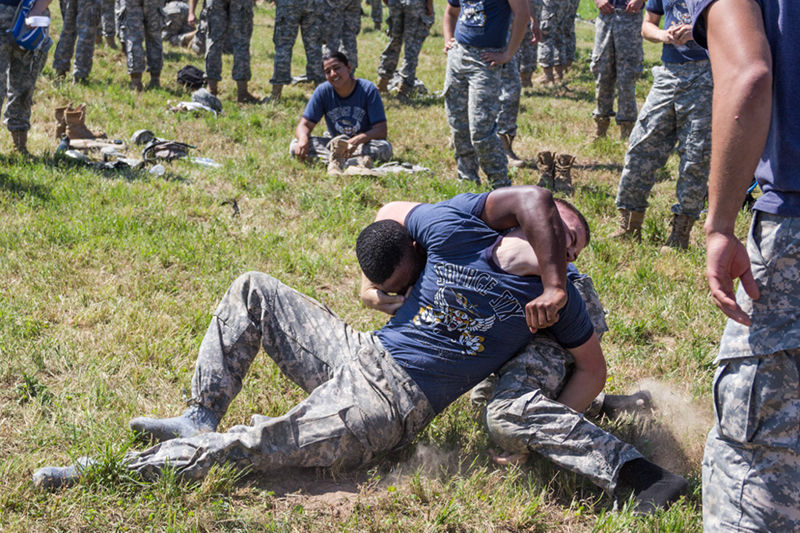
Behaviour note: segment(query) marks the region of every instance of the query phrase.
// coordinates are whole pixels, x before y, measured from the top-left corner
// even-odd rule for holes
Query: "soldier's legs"
[[[114,0],[102,0],[100,9],[101,9],[100,17],[103,36],[106,37],[114,37],[116,33],[114,9]]]
[[[347,56],[354,70],[358,67],[358,60],[357,36],[361,28],[361,7],[360,0],[350,0],[345,3],[343,14],[341,37],[341,46],[340,50]]]
[[[143,48],[144,34],[145,30],[144,23],[144,4],[143,0],[121,0],[120,29],[125,45],[128,74],[136,74],[144,72],[145,68],[145,57]]]
[[[367,155],[375,162],[387,162],[392,158],[393,152],[393,148],[389,141],[385,140],[371,140],[366,143],[360,144],[353,154],[354,156],[361,155]]]
[[[163,65],[163,52],[162,33],[164,20],[162,7],[164,3],[160,0],[145,0],[144,5],[144,38],[146,49],[146,58],[147,70],[152,74],[161,72]]]
[[[30,118],[36,81],[46,62],[49,49],[52,45],[52,41],[48,37],[47,44],[36,53],[24,50],[15,45],[10,43],[0,48],[4,57],[0,64],[7,64],[7,82],[4,71],[3,87],[7,87],[7,103],[4,113],[4,123],[9,131],[26,131],[30,129]]]
[[[206,53],[205,57],[206,79],[220,81],[221,79],[222,57],[225,38],[228,30],[230,2],[229,0],[206,0],[207,19],[208,29],[206,39]]]
[[[500,67],[490,67],[481,59],[479,50],[473,49],[467,60],[470,66],[470,70],[467,80],[469,86],[468,97],[470,138],[478,158],[479,164],[493,188],[511,185],[507,170],[507,159],[497,132],[497,118],[500,106],[497,96],[500,91]]]
[[[617,122],[631,122],[636,120],[637,114],[637,106],[635,92],[635,85],[642,71],[643,53],[641,31],[642,17],[641,13],[627,13],[623,10],[617,8],[614,14],[615,18],[613,36],[616,55],[616,78],[618,94]]]
[[[62,16],[62,30],[54,53],[53,62],[53,69],[59,73],[65,73],[69,71],[72,58],[74,51],[76,36],[76,22],[78,6],[78,0],[59,0],[60,8]]]
[[[390,12],[388,32],[388,42],[381,55],[379,60],[378,71],[378,76],[385,79],[391,79],[397,67],[398,62],[403,42],[407,13],[406,8],[402,4],[396,3],[389,8]]]
[[[685,81],[681,83],[681,91],[676,97],[676,105],[678,143],[677,150],[680,157],[679,173],[676,188],[677,203],[672,207],[672,212],[679,215],[684,215],[697,219],[705,204],[710,160],[711,140],[711,102],[713,90],[713,82],[708,60],[694,64],[690,63],[677,68],[688,71],[681,76]]]
[[[594,117],[610,117],[614,115],[613,105],[617,79],[616,64],[616,54],[613,36],[612,16],[600,14],[595,18],[595,34],[594,45],[591,58],[590,68],[595,78],[596,88],[595,87],[596,106],[593,112]]]
[[[519,50],[512,59],[504,67],[500,69],[500,78],[501,76],[499,99],[500,103],[497,121],[497,132],[500,134],[507,134],[515,137],[517,130],[517,120],[520,106],[521,82],[518,66],[518,58],[520,54]]]
[[[382,21],[382,0],[370,0],[371,12],[371,18],[376,27],[379,27]]]
[[[445,110],[453,138],[452,139],[457,167],[457,174],[459,179],[480,183],[478,172],[479,167],[477,155],[471,140],[469,121],[469,88],[468,77],[470,73],[463,63],[464,48],[457,44],[447,53],[447,66],[444,90]]]
[[[253,4],[252,0],[231,0],[230,7],[230,37],[233,50],[233,56],[232,79],[239,81],[248,81],[251,79],[250,52],[250,42],[253,30]]]
[[[416,72],[418,64],[418,58],[425,40],[429,34],[434,20],[434,16],[429,16],[425,13],[423,9],[410,14],[404,25],[403,34],[404,58],[399,71],[401,76],[407,85],[414,85],[416,78]]]
[[[293,0],[276,0],[276,7],[273,40],[275,50],[273,76],[269,83],[273,85],[287,85],[291,83],[291,65],[292,51],[297,35],[301,13]]]
[[[328,163],[330,160],[331,153],[327,146],[331,139],[330,137],[311,136],[310,139],[310,145],[308,155],[309,158],[315,158],[324,163]],[[289,149],[290,151],[290,155],[294,157],[296,144],[298,143],[296,138],[291,141]]]
[[[672,74],[661,66],[653,68],[654,82],[631,134],[617,193],[616,202],[617,208],[633,211],[645,211],[648,206],[647,199],[656,179],[656,171],[665,164],[675,145],[677,137],[674,104],[676,81]]]
[[[300,21],[301,35],[306,57],[306,74],[307,78],[315,83],[321,83],[325,81],[325,78],[322,67],[322,51],[323,27],[324,22],[321,11],[316,3],[306,9]]]
[[[92,67],[96,33],[100,30],[97,24],[97,13],[99,6],[97,0],[79,3],[75,21],[76,33],[75,58],[73,75],[77,79],[86,79],[90,74]]]

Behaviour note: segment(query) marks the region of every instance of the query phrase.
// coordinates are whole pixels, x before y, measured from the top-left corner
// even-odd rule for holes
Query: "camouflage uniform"
[[[642,12],[628,13],[623,9],[617,7],[612,14],[599,14],[595,21],[595,38],[591,61],[591,69],[596,81],[596,107],[593,113],[595,117],[609,117],[614,116],[613,106],[615,87],[618,93],[618,101],[617,122],[634,122],[637,116],[637,107],[635,95],[635,83],[642,71],[643,53],[641,30],[642,20]]]
[[[434,416],[433,410],[422,392],[384,348],[374,334],[355,331],[322,305],[264,274],[252,272],[239,277],[231,286],[219,305],[201,345],[192,384],[193,402],[209,409],[218,417],[222,417],[239,391],[251,363],[262,346],[284,374],[309,393],[308,397],[283,416],[273,418],[255,415],[249,425],[237,425],[225,433],[205,433],[194,437],[169,440],[140,453],[130,452],[125,459],[130,468],[148,477],[159,474],[167,465],[177,469],[185,479],[199,479],[207,474],[212,465],[224,463],[261,472],[287,467],[314,467],[345,468],[363,465],[382,453],[408,445]]]
[[[99,19],[103,37],[114,37],[117,33],[115,17],[115,4],[114,0],[100,0],[99,8],[97,16]]]
[[[570,26],[574,33],[574,24],[575,12],[572,8],[575,2],[564,0],[543,0],[541,11],[540,27],[542,34],[542,40],[538,47],[538,63],[545,67],[551,67],[557,65],[563,65],[573,60],[568,56],[569,46]]]
[[[576,40],[575,27],[577,12],[580,4],[580,0],[569,0],[570,5],[569,16],[565,23],[563,29],[565,37],[565,54],[566,60],[569,64],[575,60],[576,46]]]
[[[533,34],[529,25],[519,49],[518,57],[519,69],[519,73],[531,73],[535,71],[537,67],[537,63],[538,43],[531,44]],[[529,0],[529,4],[530,12],[539,23],[541,20],[542,0]]]
[[[361,27],[361,9],[360,0],[324,0],[327,5],[325,24],[326,30],[323,43],[323,54],[332,51],[340,51],[345,54],[353,68],[358,66],[357,37]]]
[[[759,300],[751,300],[740,285],[736,301],[753,320],[750,327],[728,320],[721,342],[713,388],[716,422],[707,439],[703,463],[703,497],[704,527],[706,531],[800,531],[800,511],[796,498],[800,491],[800,426],[798,422],[798,399],[800,395],[800,297],[797,288],[800,281],[800,248],[798,244],[800,218],[783,217],[756,211],[752,222],[747,247],[753,274],[760,293]]]
[[[352,157],[363,155],[367,155],[371,157],[374,162],[387,162],[392,158],[393,152],[393,148],[391,144],[388,140],[383,139],[381,140],[371,140],[358,146],[351,156]],[[330,162],[331,153],[328,147],[332,137],[325,136],[321,137],[317,136],[310,137],[309,157],[316,158],[325,163]],[[297,139],[293,139],[289,146],[290,155],[294,156]]]
[[[375,26],[379,27],[382,22],[382,0],[370,0],[371,12],[371,18]]]
[[[73,53],[75,54],[74,77],[78,79],[87,79],[91,71],[94,51],[96,31],[98,31],[97,18],[99,7],[99,0],[60,0],[60,6],[63,24],[61,34],[54,53],[53,66],[54,71],[66,73],[69,69]]]
[[[555,400],[570,377],[574,363],[573,355],[549,336],[539,335],[498,371],[494,392],[486,408],[485,419],[487,429],[493,441],[507,451],[526,453],[534,451],[560,466],[585,476],[609,493],[614,491],[619,470],[624,463],[643,456],[632,446],[623,442],[586,420],[584,416]],[[597,333],[601,336],[608,329],[601,303],[589,277],[584,276],[573,282],[583,296]]]
[[[520,106],[521,86],[521,81],[518,64],[521,50],[520,48],[512,59],[500,68],[501,84],[501,90],[499,96],[500,106],[497,118],[497,132],[501,134],[508,134],[515,137],[517,130],[517,120]]]
[[[389,26],[388,30],[389,40],[380,57],[378,69],[378,76],[384,79],[391,79],[395,72],[399,58],[401,47],[405,46],[405,56],[399,72],[404,84],[409,87],[413,87],[415,83],[415,77],[420,51],[434,21],[434,16],[426,14],[426,0],[390,0],[389,5]]]
[[[0,93],[0,107],[3,99],[7,97],[8,101],[5,108],[3,122],[9,131],[28,131],[30,127],[31,108],[36,81],[47,60],[47,54],[52,44],[52,40],[48,37],[38,51],[28,51],[21,48],[11,39],[5,38],[0,40],[0,86],[6,89]],[[6,32],[13,26],[17,6],[0,5],[0,32]],[[44,15],[49,16],[49,12],[45,11]]]
[[[475,47],[456,42],[447,55],[447,68],[444,88],[445,102],[445,109],[451,129],[459,179],[473,181],[479,183],[478,169],[480,165],[494,188],[511,185],[507,174],[507,162],[497,130],[496,120],[499,112],[500,76],[501,66],[489,66],[481,57],[481,53],[501,50]]]
[[[672,208],[673,213],[697,219],[704,206],[707,190],[711,145],[711,115],[713,84],[711,69],[708,60],[668,63],[653,68],[654,82],[630,137],[616,200],[617,208],[643,212],[648,206],[647,198],[655,182],[657,169],[663,167],[677,142],[677,151],[680,157],[679,174],[676,186],[677,203]]]
[[[306,76],[311,82],[322,83],[325,79],[322,68],[322,43],[323,39],[325,6],[324,0],[277,0],[273,40],[275,47],[274,72],[270,84],[275,85],[286,85],[292,82],[291,67],[292,49],[296,40],[298,27],[302,34],[302,40],[306,55]]]
[[[239,81],[249,81],[251,77],[250,58],[250,41],[253,29],[253,0],[206,0],[204,9],[208,25],[205,61],[206,73],[206,79],[221,81],[222,59],[226,39],[229,38],[232,46],[233,58],[232,79]]]
[[[120,36],[125,45],[128,73],[142,73],[145,69],[145,64],[149,73],[160,73],[163,65],[162,32],[164,20],[163,6],[165,0],[120,0]],[[146,49],[146,57],[143,48],[143,42]]]
[[[162,41],[166,41],[175,46],[180,46],[185,36],[193,32],[194,28],[188,24],[189,4],[179,0],[174,0],[167,3],[164,8],[165,22],[162,34]]]

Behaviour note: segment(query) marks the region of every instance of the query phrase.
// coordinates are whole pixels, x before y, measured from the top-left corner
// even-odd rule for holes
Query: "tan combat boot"
[[[632,121],[618,121],[620,132],[620,138],[623,142],[627,142],[633,129],[635,123]]]
[[[641,242],[641,230],[644,218],[645,211],[632,211],[625,209],[619,209],[619,228],[610,237],[615,239],[632,238],[638,242]]]
[[[105,39],[106,44],[109,48],[113,49],[117,49],[117,47],[114,36],[106,36]]]
[[[218,94],[218,80],[207,79],[206,82],[206,86],[209,93],[215,96],[219,95]]]
[[[237,103],[246,103],[251,104],[260,102],[260,99],[253,95],[248,91],[248,80],[236,80],[237,88]]]
[[[14,130],[10,132],[11,134],[14,147],[17,152],[22,155],[29,155],[27,148],[27,130]]]
[[[594,119],[596,123],[596,127],[595,138],[605,137],[610,124],[610,118],[608,117],[595,116]]]
[[[160,88],[160,72],[150,72],[150,81],[147,86],[147,90]]]
[[[283,85],[273,85],[271,90],[270,101],[276,103],[281,102]]]
[[[142,81],[142,73],[131,73],[130,75],[129,90],[140,92],[144,89]]]
[[[559,154],[555,159],[555,168],[554,187],[556,192],[562,192],[568,195],[572,194],[573,190],[571,176],[571,170],[576,157],[569,154]]]
[[[502,142],[503,150],[507,158],[508,166],[519,167],[525,166],[526,162],[515,154],[512,147],[515,136],[510,134],[502,134],[497,134]]]
[[[344,136],[336,136],[328,144],[328,149],[330,152],[330,158],[327,169],[328,173],[336,175],[344,173],[346,163],[351,147]]]
[[[106,138],[105,132],[92,132],[85,124],[85,104],[82,104],[73,110],[65,109],[66,134],[71,139],[87,139]]]
[[[672,229],[670,234],[661,250],[662,254],[672,249],[683,250],[687,249],[689,244],[690,236],[692,228],[696,220],[686,215],[680,215],[674,214],[671,224]]]
[[[388,90],[388,84],[390,80],[386,78],[380,77],[379,78],[377,83],[377,87],[380,93],[386,93]]]
[[[528,71],[526,72],[520,72],[521,86],[524,88],[528,88],[532,87],[532,72]]]
[[[554,76],[556,83],[561,84],[564,82],[564,69],[563,65],[555,65],[554,68]]]
[[[71,104],[54,108],[54,114],[56,121],[55,138],[60,139],[63,134],[66,133],[66,128],[65,111],[72,110]]]
[[[537,167],[540,173],[540,179],[538,183],[538,186],[554,190],[554,184],[555,158],[553,152],[547,151],[542,151],[537,154]]]
[[[541,85],[553,85],[555,82],[554,71],[553,67],[542,67],[543,72],[541,76],[537,78],[536,82]]]

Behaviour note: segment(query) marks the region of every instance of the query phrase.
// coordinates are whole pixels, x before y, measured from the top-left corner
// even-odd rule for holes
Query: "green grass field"
[[[133,441],[126,422],[137,415],[171,416],[179,412],[188,393],[196,352],[218,300],[234,277],[248,270],[262,270],[324,302],[357,328],[379,328],[384,317],[361,307],[358,297],[359,272],[354,253],[355,238],[383,203],[394,200],[437,201],[475,188],[457,181],[442,99],[385,100],[395,157],[430,167],[431,173],[377,178],[328,176],[323,168],[307,166],[288,157],[288,144],[311,89],[307,86],[287,87],[282,104],[237,106],[233,101],[234,84],[229,78],[220,83],[225,112],[218,117],[171,114],[167,103],[189,98],[174,81],[178,69],[189,63],[203,68],[203,59],[165,44],[164,89],[137,94],[128,92],[124,56],[100,46],[88,85],[56,84],[49,63],[37,85],[29,145],[34,159],[0,155],[0,525],[1,531],[681,531],[701,531],[699,466],[706,432],[711,425],[710,388],[715,352],[724,321],[706,294],[702,230],[697,226],[687,253],[658,253],[667,234],[677,165],[673,156],[653,191],[641,245],[610,241],[616,218],[614,198],[625,147],[615,136],[592,143],[593,80],[588,68],[593,32],[590,22],[578,21],[578,58],[566,89],[524,91],[516,152],[531,158],[543,148],[576,155],[574,200],[592,224],[593,239],[577,264],[592,276],[607,309],[610,329],[603,341],[609,369],[607,392],[631,391],[649,381],[659,409],[652,418],[606,423],[609,430],[636,443],[650,457],[687,475],[692,493],[668,511],[645,519],[614,508],[612,501],[588,482],[534,458],[518,468],[495,467],[488,458],[489,444],[478,414],[464,397],[435,419],[411,450],[353,473],[303,472],[256,478],[219,468],[200,485],[182,484],[169,475],[153,483],[130,478],[119,465],[125,450],[143,445]],[[142,172],[97,172],[54,157],[53,107],[70,102],[88,104],[88,125],[124,140],[141,127],[198,146],[193,155],[210,157],[224,165],[219,170],[181,161],[170,163],[161,178]],[[247,422],[252,414],[278,415],[304,397],[265,356],[259,357],[220,429]],[[98,456],[101,465],[77,486],[51,495],[33,490],[30,473],[47,464],[66,464],[80,455]],[[267,95],[272,71],[273,5],[258,5],[252,46],[253,93]],[[442,88],[444,69],[440,2],[434,29],[423,50],[418,75],[432,92]],[[366,30],[359,36],[360,76],[374,80],[385,34]],[[652,81],[648,68],[659,62],[660,48],[646,43],[646,72],[636,90],[642,102]],[[538,182],[535,169],[520,169],[511,176],[516,185]],[[302,46],[296,44],[293,74],[303,72]],[[0,132],[0,154],[12,154],[10,135]],[[61,19],[54,4],[52,33],[57,37]],[[593,6],[584,0],[580,15],[591,18]],[[236,199],[241,213],[234,217],[229,200]],[[228,78],[232,59],[226,55],[223,71]]]

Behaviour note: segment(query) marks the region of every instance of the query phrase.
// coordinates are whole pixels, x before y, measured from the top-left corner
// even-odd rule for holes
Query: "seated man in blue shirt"
[[[594,451],[594,436],[604,432],[578,415],[604,387],[605,364],[599,343],[581,296],[566,278],[566,260],[575,256],[589,238],[578,214],[557,207],[548,191],[534,187],[522,187],[482,194],[463,194],[436,204],[392,203],[379,211],[380,220],[363,230],[356,245],[359,262],[368,279],[385,293],[404,293],[412,287],[404,304],[381,330],[367,333],[355,331],[323,306],[265,274],[250,272],[236,279],[219,304],[199,350],[189,407],[180,416],[168,419],[136,418],[130,427],[163,442],[143,452],[129,452],[124,461],[126,467],[146,477],[159,475],[169,466],[185,479],[202,479],[215,464],[228,464],[265,475],[285,467],[351,468],[367,464],[381,454],[410,444],[435,416],[466,391],[508,361],[543,327],[571,353],[575,365],[552,408],[572,417],[573,427],[567,433],[536,420],[543,445],[536,449],[545,454],[550,444],[569,449],[577,460],[561,465],[591,476],[591,480],[612,492],[620,485],[631,489],[644,512],[671,502],[685,487],[685,481],[646,461],[633,447],[608,435],[602,454]],[[250,365],[262,346],[284,374],[309,393],[307,398],[280,417],[253,416],[250,425],[236,425],[223,434],[216,431],[220,420],[239,391]],[[519,226],[536,254],[541,276],[517,276],[499,269],[491,253],[501,232]],[[58,468],[46,467],[34,473],[34,483],[49,488],[76,481],[80,473],[76,467]]]
[[[323,68],[327,81],[319,86],[312,95],[296,128],[296,137],[290,145],[290,153],[301,159],[316,157],[329,164],[329,172],[340,173],[344,168],[346,159],[356,155],[361,166],[370,167],[373,162],[386,162],[392,157],[392,146],[387,140],[387,123],[383,104],[376,86],[370,81],[352,77],[353,69],[345,55],[337,50],[323,55]],[[326,136],[321,137],[311,136],[313,129],[324,116],[327,128]]]

